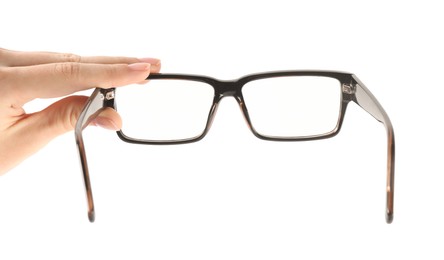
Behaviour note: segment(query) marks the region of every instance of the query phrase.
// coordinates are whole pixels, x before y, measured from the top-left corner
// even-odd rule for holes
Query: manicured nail
[[[139,58],[139,61],[146,63],[150,63],[152,65],[158,65],[160,64],[160,60],[155,58]]]
[[[129,64],[128,66],[131,70],[138,71],[146,71],[150,70],[151,64],[149,63],[132,63],[134,64]]]

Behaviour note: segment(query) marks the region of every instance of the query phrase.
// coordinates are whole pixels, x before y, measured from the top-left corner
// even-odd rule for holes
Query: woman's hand
[[[40,112],[28,114],[23,110],[23,105],[37,98],[52,98],[66,96],[79,91],[97,87],[108,88],[143,82],[151,72],[160,72],[160,60],[151,58],[140,59],[127,57],[83,57],[71,54],[66,54],[42,52],[18,52],[0,48],[0,175],[4,174],[25,159],[40,149],[55,137],[73,129],[77,119],[87,99],[85,96],[69,96],[61,99]],[[93,123],[108,129],[117,130],[121,128],[121,120],[117,112],[109,108],[102,112]]]

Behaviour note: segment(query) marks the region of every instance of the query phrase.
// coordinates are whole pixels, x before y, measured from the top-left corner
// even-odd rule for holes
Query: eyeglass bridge
[[[220,85],[220,89],[223,89],[219,94],[221,98],[223,97],[227,97],[231,96],[235,97],[238,92],[238,83],[235,81],[223,81],[218,85]]]

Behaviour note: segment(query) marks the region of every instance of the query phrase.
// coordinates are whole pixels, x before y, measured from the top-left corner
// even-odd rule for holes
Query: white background
[[[223,79],[233,79],[250,73],[284,69],[327,69],[353,72],[366,84],[386,110],[393,122],[397,139],[395,217],[393,224],[385,224],[386,135],[383,126],[354,104],[349,106],[341,133],[333,139],[299,143],[278,143],[262,141],[250,134],[234,99],[226,99],[222,103],[210,133],[199,143],[176,146],[138,146],[121,142],[114,133],[99,129],[88,130],[86,139],[97,212],[96,222],[91,224],[87,221],[85,196],[73,132],[56,139],[40,152],[0,179],[0,259],[406,259],[443,259],[444,224],[443,151],[444,143],[442,117],[444,92],[443,79],[444,41],[442,37],[443,10],[439,1],[385,1],[381,3],[350,1],[219,1],[96,1],[16,1],[2,1],[0,12],[0,46],[9,49],[72,52],[82,55],[121,55],[162,58],[163,72],[203,74]],[[26,107],[30,113],[53,101],[37,100]]]

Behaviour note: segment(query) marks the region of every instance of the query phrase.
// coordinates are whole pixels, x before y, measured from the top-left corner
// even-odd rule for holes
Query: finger
[[[36,98],[51,98],[63,96],[83,90],[95,87],[104,88],[118,87],[143,81],[147,78],[152,67],[152,72],[156,72],[160,69],[156,66],[152,66],[148,63],[120,64],[94,64],[72,63],[56,63],[54,64],[47,64],[25,67],[3,68],[3,72],[4,76],[1,84],[5,95],[0,96],[0,99],[11,106],[15,106],[20,107],[27,102]]]
[[[0,137],[1,144],[0,149],[0,158],[2,162],[0,166],[0,174],[6,172],[31,155],[38,151],[54,138],[73,129],[87,99],[85,96],[71,96],[58,101],[42,111],[29,115],[18,122],[6,131]],[[108,108],[103,111],[93,123],[108,129],[116,130],[120,129],[122,123],[120,117],[115,110]]]
[[[87,97],[83,96],[70,96],[56,102],[40,112],[30,115],[28,119],[35,122],[33,126],[28,126],[29,131],[37,130],[43,134],[43,140],[51,140],[57,136],[73,130],[82,111],[87,100]],[[120,116],[113,108],[105,108],[93,121],[91,124],[107,129],[116,131],[121,129],[122,121]]]
[[[101,127],[105,129],[112,130],[116,131],[121,129],[122,125],[122,120],[119,114],[113,109],[108,107],[109,108],[106,108],[93,120],[91,124],[94,125]]]
[[[40,112],[28,115],[22,118],[2,133],[0,137],[1,144],[0,149],[0,157],[2,160],[2,164],[0,167],[0,172],[5,172],[14,167],[22,161],[36,152],[44,146],[56,136],[63,133],[67,129],[71,128],[71,123],[66,123],[67,121],[62,119],[62,115],[67,115],[68,121],[75,121],[69,115],[76,117],[80,112],[88,97],[78,97],[72,96],[55,103],[46,109]],[[53,126],[58,125],[58,127]]]
[[[0,49],[0,66],[7,66],[11,67],[22,66],[28,66],[42,64],[55,63],[72,62],[85,63],[108,64],[127,64],[143,62],[149,63],[153,65],[156,65],[160,63],[160,59],[150,58],[140,58],[117,56],[81,56],[69,53],[43,52],[25,52],[8,50],[4,49]]]

